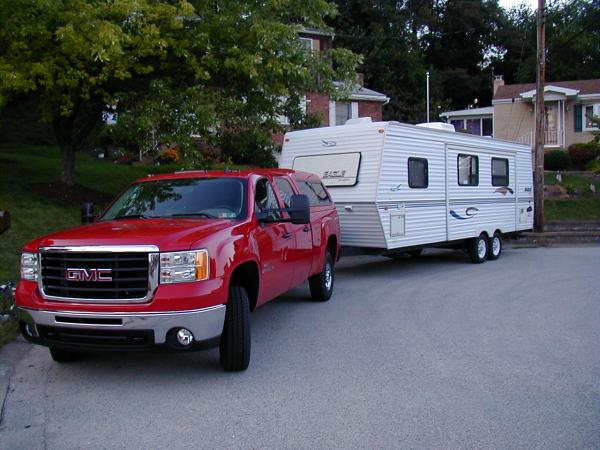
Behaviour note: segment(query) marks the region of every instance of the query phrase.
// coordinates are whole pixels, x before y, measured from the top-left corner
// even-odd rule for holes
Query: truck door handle
[[[288,239],[292,237],[292,233],[287,231],[281,236],[285,239]]]
[[[310,230],[310,227],[306,225],[306,227],[305,225],[302,231],[307,232],[311,231]]]

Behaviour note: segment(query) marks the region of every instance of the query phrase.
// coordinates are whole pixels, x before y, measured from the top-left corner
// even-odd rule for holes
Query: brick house
[[[390,99],[386,95],[364,87],[360,76],[348,98],[343,100],[332,99],[328,94],[313,92],[306,92],[301,106],[305,113],[318,115],[321,119],[321,127],[342,125],[349,119],[361,117],[370,117],[375,121],[382,121],[382,110],[384,105],[388,103]],[[304,29],[299,35],[299,39],[310,51],[317,52],[329,50],[333,47],[333,34],[314,29]],[[284,126],[288,125],[287,118],[281,116],[280,123]],[[278,143],[282,143],[283,135],[277,135],[273,137]]]
[[[535,98],[536,88],[535,83],[505,85],[502,76],[497,76],[493,84],[494,94],[491,107],[445,112],[440,115],[458,129],[462,128],[473,134],[489,135],[499,139],[521,142],[533,146],[535,129]],[[592,131],[596,130],[591,121],[592,116],[600,116],[600,79],[548,82],[544,86],[545,117],[545,150],[567,149],[571,144],[590,141],[593,137]],[[476,126],[479,120],[482,126]]]

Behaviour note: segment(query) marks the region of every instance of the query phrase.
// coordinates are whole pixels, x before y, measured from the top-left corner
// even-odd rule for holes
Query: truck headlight
[[[22,280],[36,281],[38,280],[39,270],[39,255],[36,253],[32,253],[24,252],[21,254],[20,267],[20,275]]]
[[[195,251],[169,252],[160,254],[160,283],[174,283],[198,281],[207,279],[209,275],[209,264],[208,251],[205,249]]]

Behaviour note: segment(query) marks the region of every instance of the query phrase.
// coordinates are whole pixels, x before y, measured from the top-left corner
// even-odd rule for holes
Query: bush
[[[178,162],[181,158],[179,152],[176,148],[171,147],[166,150],[162,152],[158,159],[163,164],[172,164]]]
[[[249,165],[263,167],[276,167],[277,163],[274,155],[280,150],[273,140],[271,134],[267,131],[256,129],[250,129],[223,133],[221,140],[222,158],[231,161],[235,164]]]
[[[595,159],[599,152],[599,145],[595,142],[590,142],[588,143],[581,143],[573,144],[569,147],[568,151],[572,162],[575,168],[582,170],[594,159]]]
[[[544,158],[544,169],[554,171],[561,171],[567,169],[571,164],[571,159],[568,153],[563,150],[554,150],[549,152],[545,153]]]
[[[593,160],[587,165],[586,170],[593,172],[595,174],[600,174],[600,160],[594,159],[596,160]]]

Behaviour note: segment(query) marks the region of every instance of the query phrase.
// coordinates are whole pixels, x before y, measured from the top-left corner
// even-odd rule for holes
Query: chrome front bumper
[[[218,305],[216,306],[188,311],[181,311],[146,313],[98,313],[68,312],[17,308],[22,331],[26,338],[33,342],[40,341],[42,337],[37,327],[51,328],[70,329],[75,333],[79,330],[95,331],[100,337],[104,331],[107,335],[123,332],[145,331],[152,332],[155,346],[167,343],[167,333],[172,329],[186,328],[192,332],[195,342],[208,341],[219,338],[222,332],[225,316],[226,305]],[[36,342],[46,344],[46,342]]]

